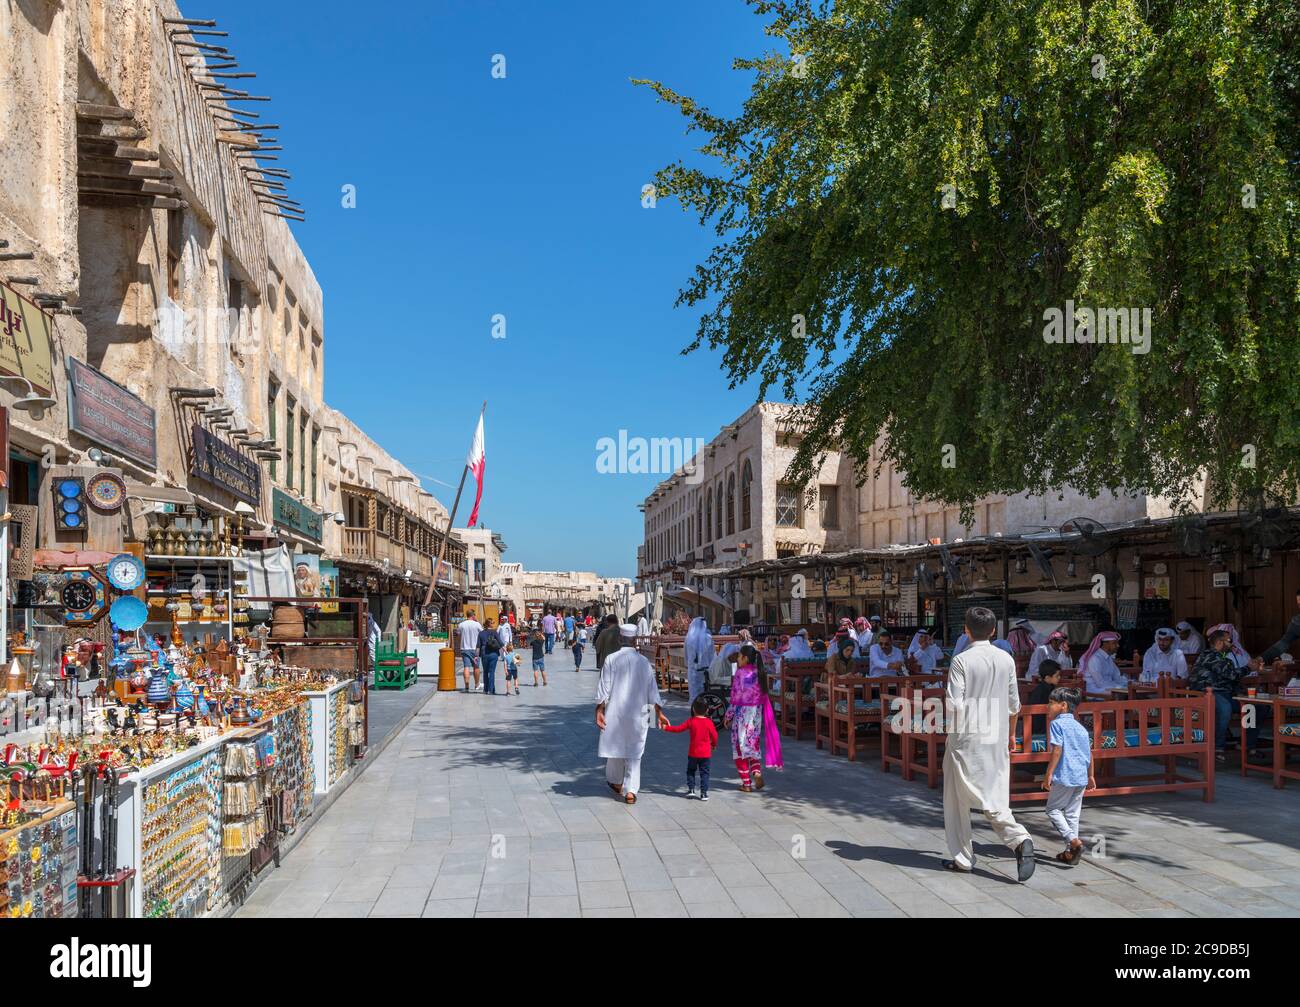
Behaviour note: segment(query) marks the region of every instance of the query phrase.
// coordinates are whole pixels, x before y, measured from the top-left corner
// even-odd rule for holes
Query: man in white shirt
[[[1114,657],[1121,639],[1118,633],[1111,631],[1103,631],[1096,635],[1088,650],[1081,659],[1080,669],[1084,676],[1086,691],[1088,695],[1107,695],[1111,690],[1127,688],[1128,679],[1119,669]]]
[[[939,661],[943,659],[943,651],[933,640],[932,635],[928,628],[922,628],[918,631],[915,643],[908,654],[917,662],[919,674],[933,674]]]
[[[1176,645],[1180,651],[1186,655],[1189,664],[1194,663],[1197,656],[1204,647],[1204,639],[1188,621],[1180,621],[1175,628],[1178,638]]]
[[[1174,644],[1176,637],[1174,630],[1169,628],[1159,628],[1155,634],[1155,641],[1143,656],[1140,681],[1155,684],[1163,674],[1177,678],[1186,678],[1188,673],[1187,661],[1183,653]]]
[[[878,615],[872,615],[869,620],[861,620],[855,625],[858,654],[863,657],[869,657],[873,646],[880,632],[881,620]]]
[[[1063,669],[1073,669],[1073,662],[1069,651],[1068,640],[1065,633],[1058,630],[1050,634],[1047,640],[1036,648],[1030,660],[1026,675],[1027,680],[1037,679],[1039,675],[1039,667],[1044,660],[1053,660]]]
[[[497,629],[498,638],[500,639],[503,651],[513,642],[513,629],[508,620],[502,619]]]
[[[905,655],[897,648],[893,646],[890,632],[885,628],[874,634],[877,641],[870,647],[869,668],[869,676],[874,677],[899,676],[904,674]]]
[[[474,619],[471,610],[466,610],[465,619],[459,623],[456,629],[458,640],[458,648],[461,659],[466,692],[471,691],[470,683],[471,671],[473,676],[473,691],[481,690],[478,650],[479,637],[483,627]]]

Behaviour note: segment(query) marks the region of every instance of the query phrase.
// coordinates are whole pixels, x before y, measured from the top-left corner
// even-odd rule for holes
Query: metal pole
[[[469,470],[468,463],[463,468],[462,473],[450,515],[447,530],[440,545],[438,558],[433,571],[433,575],[422,606],[427,609],[431,602],[434,589],[440,572],[440,568],[446,551],[447,542],[451,534],[466,476]],[[486,400],[484,400],[481,415],[486,410]]]
[[[4,673],[8,662],[7,649],[9,595],[7,588],[9,573],[10,520],[0,521],[0,673]],[[9,512],[8,489],[0,490],[0,514]],[[7,472],[7,458],[3,462]]]
[[[1003,639],[1006,639],[1009,632],[1009,552],[1003,551],[1002,603],[1004,625],[1003,634]]]

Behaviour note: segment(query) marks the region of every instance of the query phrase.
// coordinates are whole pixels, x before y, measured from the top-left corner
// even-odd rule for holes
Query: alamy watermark
[[[1145,355],[1151,349],[1151,308],[1116,308],[1076,306],[1074,300],[1066,300],[1064,310],[1052,306],[1044,311],[1043,320],[1047,323],[1043,330],[1044,342],[1051,344],[1105,344],[1130,345],[1133,355]]]
[[[703,480],[702,470],[696,459],[702,454],[706,443],[702,437],[630,437],[625,429],[619,429],[617,437],[600,437],[596,443],[596,471],[600,474],[648,474],[671,475],[681,471],[689,484],[697,484]]]

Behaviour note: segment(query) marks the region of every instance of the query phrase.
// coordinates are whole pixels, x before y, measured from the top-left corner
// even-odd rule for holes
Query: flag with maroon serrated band
[[[476,494],[474,503],[467,527],[474,527],[477,520],[484,484],[485,460],[484,421],[483,413],[481,413],[471,447],[467,456],[466,465],[473,474],[476,481]]]

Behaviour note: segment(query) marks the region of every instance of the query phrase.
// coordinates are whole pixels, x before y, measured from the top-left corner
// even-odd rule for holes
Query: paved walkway
[[[590,649],[582,672],[573,673],[571,657],[558,651],[549,660],[551,685],[534,689],[527,671],[521,697],[438,694],[326,813],[238,913],[245,916],[308,917],[527,915],[534,916],[1294,916],[1300,912],[1299,788],[1275,792],[1268,781],[1221,774],[1216,804],[1177,794],[1085,804],[1084,834],[1105,836],[1107,855],[1068,870],[1044,859],[1028,885],[1015,884],[1014,859],[980,823],[976,825],[977,872],[960,878],[939,870],[944,849],[940,792],[881,773],[877,761],[851,763],[815,750],[811,742],[786,741],[786,771],[770,773],[763,793],[740,793],[725,733],[714,760],[712,800],[702,803],[682,796],[686,737],[651,732],[640,802],[630,809],[609,795],[597,757],[592,698],[596,680]],[[1017,810],[1041,850],[1055,852],[1059,843],[1040,809]],[[683,699],[667,702],[674,723],[686,713]]]

